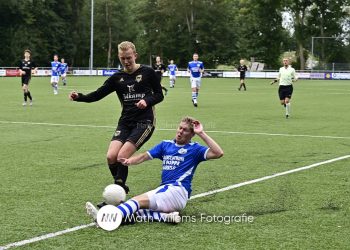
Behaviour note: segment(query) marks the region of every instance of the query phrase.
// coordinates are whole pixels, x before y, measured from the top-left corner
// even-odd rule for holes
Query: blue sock
[[[196,92],[192,92],[192,100],[196,100],[197,99],[197,95]]]
[[[131,199],[127,201],[126,202],[121,204],[117,206],[117,209],[122,213],[123,217],[124,218],[129,217],[140,209],[140,205],[139,205],[138,201],[134,200],[135,199]]]
[[[200,92],[196,92],[196,97],[198,97],[199,93]]]

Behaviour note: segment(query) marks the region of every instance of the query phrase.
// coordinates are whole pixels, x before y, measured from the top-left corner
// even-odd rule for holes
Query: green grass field
[[[33,107],[22,107],[22,96],[19,78],[0,78],[1,97],[0,102],[0,215],[0,246],[90,223],[84,207],[86,201],[99,202],[104,187],[112,181],[106,162],[105,155],[121,109],[116,95],[112,94],[99,102],[90,104],[70,102],[67,97],[70,90],[75,89],[85,93],[98,87],[104,81],[104,77],[69,77],[67,86],[60,89],[60,94],[54,97],[48,78],[32,78],[30,88],[35,101]],[[247,80],[248,92],[237,91],[239,79],[203,79],[198,108],[192,106],[188,79],[181,78],[157,108],[157,128],[152,137],[140,151],[146,150],[164,139],[172,139],[181,116],[191,115],[203,122],[206,130],[221,145],[226,154],[220,160],[204,162],[198,167],[193,184],[193,195],[335,158],[350,154],[350,81],[322,81],[300,80],[295,84],[292,102],[292,117],[287,120],[277,97],[277,86],[270,86],[267,80]],[[160,223],[142,223],[121,227],[111,232],[91,227],[22,246],[22,249],[254,249],[350,249],[350,158],[204,197],[190,200],[181,215],[196,216],[197,221],[172,225]],[[131,189],[130,196],[136,195],[157,187],[160,181],[161,161],[153,160],[137,166],[130,167],[128,183]],[[249,215],[255,217],[252,223],[233,222],[229,224],[200,221],[201,214],[223,216]],[[165,77],[163,85],[169,85]]]

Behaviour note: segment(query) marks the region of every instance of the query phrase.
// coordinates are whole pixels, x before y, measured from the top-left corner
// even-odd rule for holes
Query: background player
[[[240,91],[243,85],[244,88],[244,91],[246,91],[245,78],[245,74],[247,70],[248,70],[246,64],[245,66],[244,61],[242,58],[240,61],[240,67],[239,65],[238,70],[240,73],[240,85],[238,89]]]
[[[178,65],[174,64],[174,60],[170,60],[170,64],[168,66],[169,74],[169,78],[170,88],[173,88],[175,85],[176,77],[176,73],[178,70],[177,66]]]
[[[67,82],[66,81],[66,75],[68,71],[68,66],[66,62],[65,64],[65,59],[63,58],[61,58],[61,61],[59,71],[63,84],[63,86],[66,86]]]
[[[293,82],[297,81],[298,80],[296,76],[295,69],[290,65],[288,64],[290,63],[288,58],[284,58],[283,60],[283,64],[284,66],[279,69],[279,71],[278,78],[271,82],[271,85],[278,81],[279,81],[279,88],[278,92],[281,104],[285,107],[285,112],[286,118],[289,118],[291,110],[291,105],[290,100],[292,96],[293,90]]]
[[[163,73],[164,73],[166,69],[165,65],[161,62],[161,59],[158,55],[156,58],[156,62],[153,66],[153,68],[155,71],[157,75],[160,79],[160,83],[162,80]],[[164,94],[167,95],[168,90],[169,89],[165,88],[162,84],[161,87],[164,91]]]
[[[51,62],[51,86],[52,84],[54,94],[57,95],[58,93],[58,88],[59,76],[60,62],[58,60],[58,56],[56,53],[53,58],[55,60]]]
[[[72,100],[80,102],[95,102],[105,97],[112,92],[116,92],[122,106],[121,116],[116,129],[109,146],[107,154],[107,162],[115,183],[123,187],[128,194],[129,189],[126,185],[128,173],[128,167],[119,162],[121,158],[128,158],[136,152],[151,136],[155,128],[155,115],[153,106],[160,102],[164,99],[159,78],[153,69],[144,65],[136,64],[137,54],[136,49],[133,43],[126,41],[118,44],[118,57],[124,69],[116,73],[106,80],[102,86],[96,90],[86,95],[72,91],[68,97]]]
[[[198,60],[198,55],[199,54],[195,53],[193,55],[193,61],[190,61],[188,64],[188,73],[189,71],[191,75],[190,78],[192,93],[192,102],[195,107],[199,106],[198,105],[197,99],[198,97],[199,91],[201,84],[201,78],[204,71],[204,66],[203,62],[199,61]]]
[[[222,157],[224,152],[221,148],[210,136],[206,134],[201,123],[193,118],[189,117],[185,117],[181,121],[177,129],[175,139],[171,140],[165,140],[148,151],[132,157],[128,159],[121,159],[122,163],[128,165],[135,165],[156,158],[162,160],[163,167],[162,174],[161,183],[159,187],[143,194],[136,196],[117,207],[124,219],[135,213],[139,216],[144,216],[149,221],[166,221],[167,213],[174,213],[169,216],[178,216],[178,212],[184,209],[191,194],[192,188],[192,181],[196,168],[200,162],[211,159],[216,159]],[[96,221],[98,211],[90,202],[86,202],[86,208],[88,213]],[[194,135],[198,135],[203,140],[207,146],[203,146],[195,142],[190,142]],[[180,221],[171,221],[175,223]]]
[[[19,73],[21,76],[22,89],[24,94],[24,101],[22,105],[25,106],[27,105],[27,97],[29,98],[30,102],[30,106],[32,106],[32,98],[31,94],[29,90],[29,84],[31,79],[32,69],[34,74],[36,73],[37,68],[34,61],[31,60],[31,51],[27,49],[27,50],[24,51],[24,59],[21,60],[18,66],[19,70]]]

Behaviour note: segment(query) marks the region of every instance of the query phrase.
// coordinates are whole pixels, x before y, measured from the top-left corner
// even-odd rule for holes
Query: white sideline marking
[[[206,132],[213,133],[232,134],[253,135],[273,136],[294,137],[302,137],[315,138],[336,139],[350,139],[350,137],[336,136],[329,136],[315,135],[293,134],[268,133],[256,132],[251,132],[229,131],[224,131],[206,130]],[[76,127],[97,128],[111,128],[115,129],[115,126],[97,125],[75,124],[71,124],[49,123],[34,122],[6,121],[0,121],[0,124],[23,124],[38,125],[57,126]],[[158,128],[155,130],[164,131],[175,131],[175,127],[174,129],[166,129]]]
[[[342,160],[349,158],[350,158],[350,155],[346,155],[344,156],[332,159],[302,167],[282,172],[263,177],[244,182],[228,186],[224,188],[214,190],[199,194],[193,196],[189,199],[194,199],[225,191],[237,188],[243,186],[256,183],[259,182],[277,177],[290,174],[292,173],[301,171],[313,168],[319,166],[323,165],[337,161]]]
[[[190,199],[191,200],[217,193],[223,192],[243,186],[252,184],[266,180],[285,175],[313,168],[319,166],[338,161],[350,158],[350,155],[346,155],[344,156],[328,160],[302,167],[282,172],[267,176],[251,180],[236,184],[231,185],[224,188],[218,189],[203,193],[192,196]],[[53,233],[48,233],[50,234],[43,235],[29,239],[16,242],[4,246],[0,246],[0,250],[5,250],[14,247],[22,246],[28,244],[39,241],[44,240],[51,238],[71,232],[72,232],[89,227],[96,225],[94,223],[78,226]]]
[[[13,247],[17,247],[21,246],[35,242],[51,238],[64,234],[86,228],[95,225],[95,223],[91,223],[89,224],[78,226],[64,230],[53,233],[51,233],[44,235],[21,241],[15,242],[4,246],[0,246],[0,250],[5,250]]]

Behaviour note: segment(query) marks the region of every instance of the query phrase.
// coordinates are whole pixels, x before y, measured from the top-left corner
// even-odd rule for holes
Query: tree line
[[[349,30],[350,30],[349,0],[176,0],[136,0],[132,1],[110,0],[94,0],[94,67],[117,67],[119,62],[117,56],[117,43],[126,40],[133,41],[137,47],[140,63],[148,64],[158,55],[162,57],[165,64],[172,58],[180,67],[185,67],[195,51],[200,54],[200,60],[204,61],[207,68],[214,68],[220,65],[236,65],[241,58],[263,62],[270,68],[279,67],[282,54],[287,51],[295,51],[296,59],[295,66],[300,69],[305,69],[307,59],[310,55],[312,37],[334,37],[334,39],[320,38],[314,40],[314,54],[320,62],[350,62]],[[22,57],[24,49],[30,48],[34,58],[39,66],[48,66],[55,53],[67,60],[70,66],[88,67],[90,54],[90,18],[91,0],[0,0],[0,66],[15,66]]]

